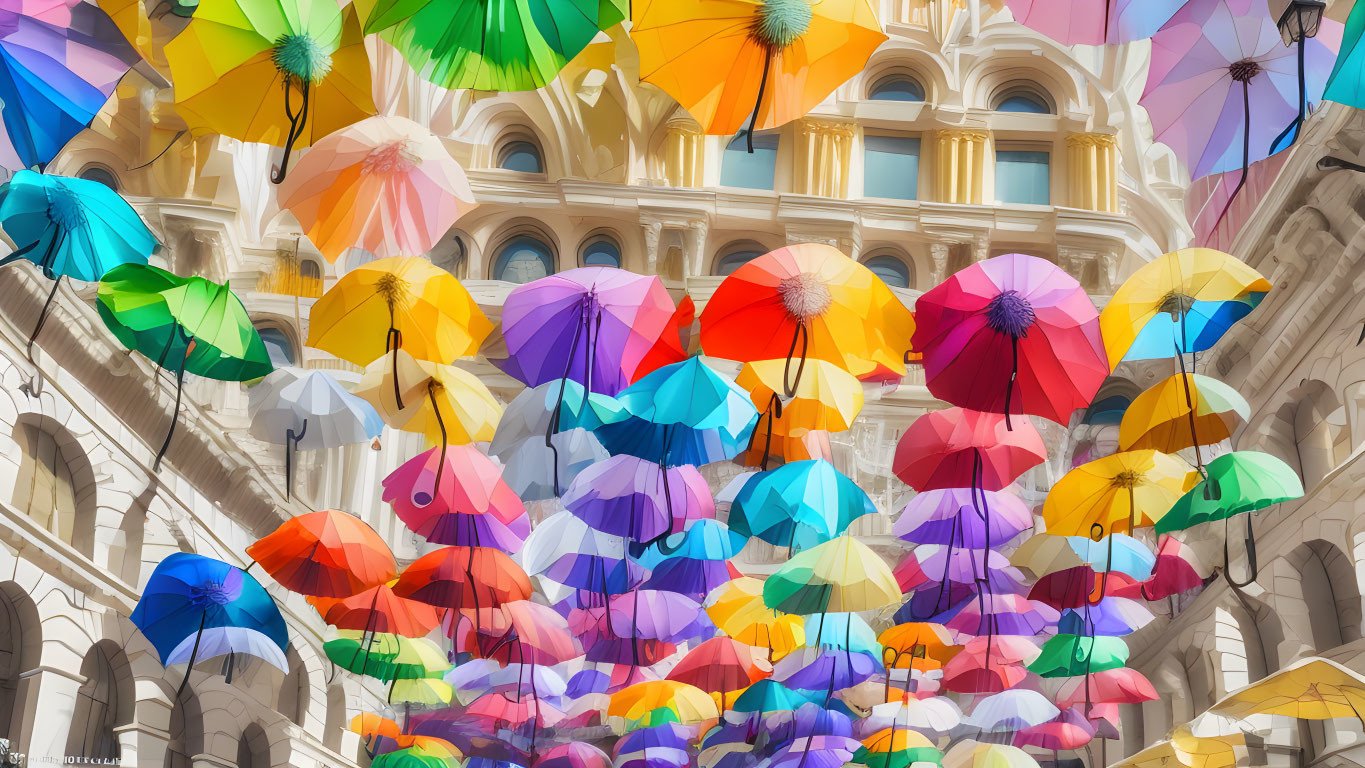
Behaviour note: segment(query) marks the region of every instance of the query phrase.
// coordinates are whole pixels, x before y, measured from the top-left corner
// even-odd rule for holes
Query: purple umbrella
[[[763,729],[775,742],[789,742],[797,739],[824,735],[849,737],[853,735],[852,724],[849,717],[838,711],[824,708],[819,704],[812,702],[800,706],[796,710],[774,712],[763,719]]]
[[[541,754],[534,764],[533,768],[610,768],[612,762],[610,757],[596,747],[582,742],[569,742],[552,747]]]
[[[1005,0],[1016,21],[1065,45],[1094,45],[1127,43],[1147,38],[1157,31],[1161,26],[1185,0]]]
[[[619,756],[645,750],[664,749],[672,749],[687,750],[694,735],[688,728],[674,723],[665,723],[658,726],[636,730],[621,737],[617,742],[613,750],[615,755]]]
[[[659,278],[606,267],[584,267],[554,274],[515,288],[507,298],[502,311],[502,331],[509,357],[497,363],[507,372],[530,387],[566,377],[581,383],[591,391],[614,395],[628,385],[638,366],[665,331],[673,331],[674,304]]]
[[[713,590],[731,580],[728,563],[723,560],[705,560],[681,557],[672,557],[664,560],[652,570],[650,575],[640,587],[647,589],[655,589],[678,593],[701,600]]]
[[[840,768],[848,763],[860,746],[860,742],[847,736],[818,735],[799,739],[775,752],[765,764],[767,768]]]
[[[981,549],[987,546],[987,519],[989,523],[989,543],[993,546],[1003,545],[1022,532],[1033,528],[1033,516],[1027,505],[1016,496],[1003,492],[976,491],[984,497],[985,520],[975,509],[981,502],[974,503],[970,488],[933,490],[918,494],[910,500],[893,526],[893,533],[904,540],[919,544],[953,544],[973,549]]]
[[[1065,610],[1058,623],[1058,631],[1070,634],[1097,636],[1123,636],[1131,633],[1151,622],[1155,616],[1141,603],[1131,599],[1109,596],[1104,596],[1096,605],[1089,605],[1079,610]]]
[[[652,748],[634,752],[620,754],[613,763],[614,768],[687,768],[690,764],[690,757],[688,751],[681,749],[657,748]]]
[[[1300,76],[1307,99],[1316,100],[1322,94],[1336,55],[1322,40],[1340,37],[1340,27],[1324,21],[1319,37],[1306,40],[1297,50],[1286,47],[1264,0],[1189,0],[1154,37],[1148,79],[1140,104],[1146,108],[1155,130],[1155,138],[1171,147],[1194,178],[1241,169],[1242,178],[1228,199],[1228,206],[1245,183],[1247,166],[1287,147],[1285,125],[1295,126],[1300,112],[1298,102]]]
[[[993,550],[984,551],[969,549],[957,549],[935,545],[923,545],[915,549],[914,553],[920,565],[922,572],[932,580],[941,581],[945,580],[962,583],[973,583],[988,576],[988,571],[1003,572],[1011,568],[1009,560],[1005,555]]]
[[[577,699],[591,693],[606,693],[610,685],[610,675],[594,669],[587,669],[574,674],[568,681],[565,696],[571,699]]]
[[[700,604],[683,595],[657,590],[636,589],[610,598],[609,625],[612,632],[620,637],[635,637],[673,642],[714,632],[714,627],[705,616]]]
[[[991,633],[999,635],[1035,636],[1050,627],[1055,627],[1059,618],[1059,612],[1044,604],[1031,601],[1019,594],[1008,593],[982,594],[977,600],[968,602],[956,615],[944,622],[945,626],[953,632],[975,636]]]
[[[882,670],[880,662],[863,653],[835,649],[801,648],[785,656],[774,665],[773,679],[794,690],[811,691],[841,690],[869,680]]]
[[[644,542],[681,530],[688,520],[715,518],[714,502],[708,485],[695,467],[686,465],[664,469],[659,464],[623,454],[609,458],[582,471],[575,479],[563,496],[565,508],[594,528],[603,532]]]

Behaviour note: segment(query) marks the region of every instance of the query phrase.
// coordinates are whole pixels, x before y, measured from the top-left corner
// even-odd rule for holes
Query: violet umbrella
[[[1150,116],[1157,140],[1169,145],[1189,170],[1192,179],[1240,169],[1242,177],[1219,216],[1220,220],[1245,183],[1249,165],[1286,148],[1284,126],[1298,127],[1299,111],[1297,95],[1301,78],[1307,102],[1321,97],[1335,60],[1334,51],[1316,37],[1305,41],[1296,51],[1283,45],[1275,20],[1271,18],[1265,0],[1189,0],[1152,39],[1152,57],[1146,86],[1140,102]]]
[[[620,454],[587,468],[576,477],[563,496],[563,506],[590,526],[609,534],[628,537],[640,542],[647,542],[681,530],[688,520],[715,519],[715,509],[709,486],[696,468],[690,465],[667,467],[626,454]]]
[[[617,636],[674,642],[714,634],[714,627],[706,617],[700,604],[685,596],[670,592],[641,589],[636,589],[627,593],[613,596],[609,601],[608,620],[611,631]]]
[[[942,400],[976,411],[1005,414],[1006,427],[1012,430],[1011,414],[1033,414],[1066,425],[1075,409],[1087,406],[1109,373],[1108,359],[1101,340],[1098,312],[1079,282],[1048,261],[1023,254],[1007,254],[968,266],[921,296],[916,303],[916,327],[912,341],[913,350],[922,355],[929,391]]]
[[[1151,37],[1186,0],[1004,0],[1016,21],[1064,45],[1094,45],[1127,43]]]
[[[984,518],[975,511],[976,505],[971,488],[948,488],[933,490],[918,494],[911,499],[893,525],[893,534],[906,541],[917,544],[956,544],[975,549],[986,548],[988,540],[993,547],[1003,545],[1034,525],[1032,513],[1028,506],[1016,496],[1005,492],[977,491],[991,513]]]

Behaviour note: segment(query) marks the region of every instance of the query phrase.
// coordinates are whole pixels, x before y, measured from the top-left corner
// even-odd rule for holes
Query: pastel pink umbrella
[[[380,258],[421,255],[430,250],[460,216],[476,206],[465,172],[438,137],[420,125],[406,118],[380,115],[367,118],[322,138],[305,154],[279,188],[280,205],[294,213],[312,244],[331,262],[351,248],[360,248]]]
[[[1157,31],[1186,0],[1004,0],[1016,21],[1065,45],[1095,45],[1131,42],[1149,37]]]
[[[1069,708],[1064,710],[1053,720],[1021,730],[1015,734],[1013,744],[1017,747],[1036,747],[1049,750],[1076,750],[1090,742],[1095,737],[1095,728],[1079,710]]]
[[[996,491],[1004,489],[1024,472],[1045,460],[1046,449],[1041,437],[1030,421],[1022,420],[1009,429],[1002,415],[955,407],[928,413],[915,419],[899,440],[892,460],[892,469],[895,475],[919,492],[951,488],[969,488]]]
[[[467,718],[486,721],[493,725],[506,723],[515,726],[533,722],[537,730],[555,727],[564,717],[564,713],[555,707],[546,703],[534,694],[526,694],[515,700],[493,693],[482,696],[471,703],[464,713]]]
[[[1084,676],[1066,679],[1057,693],[1056,700],[1059,706],[1071,707],[1088,702],[1092,704],[1134,704],[1157,699],[1158,695],[1152,683],[1138,670],[1127,667],[1120,667]]]
[[[612,763],[611,758],[595,746],[581,742],[570,742],[555,746],[543,752],[532,766],[532,768],[611,768]]]
[[[412,530],[435,544],[470,546],[491,546],[514,551],[529,533],[529,522],[523,502],[503,480],[496,464],[473,445],[453,445],[445,448],[443,465],[440,448],[432,448],[404,463],[383,480],[382,500],[393,505],[394,513]],[[489,520],[477,520],[485,515]]]
[[[962,650],[944,665],[942,687],[947,690],[962,693],[997,693],[1010,689],[1024,681],[1029,675],[1026,665],[1036,659],[1041,649],[1032,641],[1022,636],[979,636],[967,642]]]
[[[1078,281],[1048,261],[1023,254],[1005,254],[964,268],[921,296],[916,303],[916,325],[911,348],[921,356],[930,393],[947,402],[976,411],[1005,414],[1006,428],[1014,427],[1010,414],[1033,414],[1066,425],[1075,410],[1087,406],[1111,370],[1100,334],[1098,310]]]

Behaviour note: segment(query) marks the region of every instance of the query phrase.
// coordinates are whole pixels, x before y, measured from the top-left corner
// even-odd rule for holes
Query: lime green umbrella
[[[396,679],[396,668],[393,662],[399,651],[398,636],[376,632],[367,642],[362,633],[354,631],[343,631],[339,638],[325,642],[323,646],[325,654],[332,663],[348,671],[386,682]]]
[[[100,279],[97,308],[108,329],[128,348],[139,352],[177,375],[177,391],[171,426],[153,465],[155,472],[172,439],[180,404],[185,372],[223,381],[246,381],[266,376],[273,368],[263,343],[239,299],[226,286],[198,277],[182,277],[149,265],[130,263],[113,267]]]
[[[627,15],[628,0],[355,0],[366,33],[380,32],[426,80],[447,88],[504,91],[532,90],[546,85],[602,31],[622,21]]]
[[[1286,501],[1302,497],[1304,493],[1301,481],[1296,472],[1284,462],[1269,454],[1253,451],[1238,451],[1219,456],[1207,465],[1207,477],[1179,499],[1154,528],[1159,533],[1168,533],[1219,520],[1227,520],[1236,515],[1255,511]],[[1255,580],[1258,569],[1252,520],[1249,514],[1246,519],[1245,545],[1251,577],[1241,582],[1234,581],[1229,566],[1230,557],[1226,535],[1224,542],[1224,576],[1235,586],[1245,586]]]
[[[385,753],[374,757],[371,763],[372,768],[449,768],[459,764],[455,761],[441,757],[417,747],[408,747]]]
[[[1093,637],[1068,634],[1058,634],[1048,640],[1044,645],[1039,656],[1026,669],[1044,678],[1072,677],[1086,675],[1123,667],[1129,657],[1129,650],[1125,641],[1120,637],[1099,636]]]

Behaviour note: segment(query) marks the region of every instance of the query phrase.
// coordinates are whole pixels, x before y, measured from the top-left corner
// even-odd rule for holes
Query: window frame
[[[522,230],[514,232],[503,238],[498,246],[493,252],[493,257],[489,267],[490,279],[515,284],[525,284],[540,278],[519,282],[503,279],[502,272],[508,264],[504,260],[509,248],[520,241],[531,241],[544,250],[540,259],[546,268],[546,276],[555,274],[558,270],[558,258],[556,249],[551,243],[549,238],[539,232]]]
[[[1049,144],[1037,142],[1022,142],[1000,141],[995,144],[992,165],[994,177],[994,203],[1000,205],[1022,205],[1051,206],[1055,205],[1052,187],[1054,180],[1052,161],[1054,157],[1053,147]],[[1045,198],[1044,202],[1025,202],[1005,200],[1001,195],[1000,174],[1001,154],[1035,154],[1045,156],[1047,160],[1044,166],[1046,170]],[[1021,160],[1014,163],[1022,165]]]
[[[923,146],[922,137],[917,134],[905,134],[890,132],[876,131],[864,134],[862,158],[863,166],[863,183],[862,194],[864,198],[913,202],[919,200],[919,191]],[[914,143],[915,173],[914,185],[910,197],[889,196],[869,193],[869,168],[868,155],[872,152],[871,145],[871,139],[881,139],[904,140]],[[887,151],[882,154],[892,154]]]

